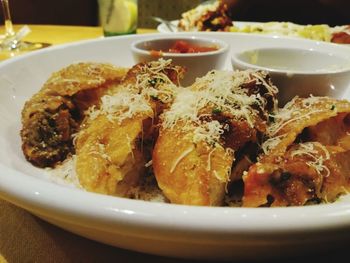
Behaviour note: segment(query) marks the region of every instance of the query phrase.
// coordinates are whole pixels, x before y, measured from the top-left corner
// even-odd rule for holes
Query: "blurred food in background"
[[[271,34],[298,37],[321,41],[350,44],[350,26],[348,25],[335,26],[333,27],[326,24],[304,25],[291,22],[278,22],[246,23],[244,26],[235,24],[236,18],[236,9],[240,7],[239,0],[218,0],[216,1],[209,1],[205,4],[200,5],[182,14],[178,24],[179,31],[222,31],[233,32],[252,33]],[[246,2],[255,2],[249,0]]]
[[[185,30],[192,30],[194,23],[198,31],[207,30],[215,31],[228,30],[238,31],[234,27],[236,21],[277,22],[290,22],[287,28],[294,28],[300,25],[328,25],[332,30],[335,26],[334,35],[325,35],[329,29],[323,26],[319,27],[308,27],[301,34],[311,35],[326,39],[333,39],[333,42],[350,42],[346,27],[336,27],[350,24],[349,12],[350,8],[350,0],[286,0],[282,1],[266,0],[224,0],[218,1],[212,0],[208,1],[202,0],[138,0],[138,28],[155,28],[158,24],[150,18],[155,16],[170,20],[176,20],[182,17],[181,27]],[[95,26],[99,24],[98,17],[98,0],[77,0],[73,1],[65,0],[58,1],[26,0],[10,0],[13,11],[12,17],[14,24],[43,24],[78,25]],[[271,31],[273,27],[282,27],[284,32],[286,24],[276,25],[266,24],[261,31]],[[262,29],[257,27],[241,29],[247,31],[257,31]],[[3,15],[0,11],[0,20],[3,20]]]

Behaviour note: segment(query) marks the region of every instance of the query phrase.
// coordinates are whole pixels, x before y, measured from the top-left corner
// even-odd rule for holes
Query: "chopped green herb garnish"
[[[332,105],[331,108],[331,110],[334,110],[336,106],[334,105]]]
[[[222,110],[218,108],[214,108],[212,111],[213,114],[219,114],[223,111]]]
[[[156,79],[152,79],[148,80],[148,82],[153,88],[155,86],[157,82],[156,83]]]
[[[165,83],[165,80],[161,78],[156,78],[148,80],[148,83],[153,87],[155,87],[157,83]]]

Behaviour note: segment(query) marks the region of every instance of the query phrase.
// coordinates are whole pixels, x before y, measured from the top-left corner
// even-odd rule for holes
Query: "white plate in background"
[[[157,27],[157,31],[161,33],[171,33],[171,32],[167,26],[163,23],[160,23]],[[238,21],[234,21],[234,26],[239,27],[237,28],[242,28],[243,26],[255,24],[260,24],[257,22],[248,22]],[[174,20],[170,22],[172,23],[170,24],[174,25],[175,32],[181,32],[177,30],[177,26],[179,22],[179,20]]]
[[[176,33],[183,32],[178,29],[177,26],[179,22],[179,20],[172,20],[174,21],[170,21],[173,26],[173,28],[174,32],[170,31],[168,27],[163,23],[160,23],[157,27],[157,31],[161,33]],[[235,27],[242,28],[246,26],[264,24],[263,22],[253,22],[239,21],[235,21],[233,22]],[[274,32],[270,32],[272,33],[246,33],[249,34],[263,34],[273,36],[282,36],[284,35]],[[226,32],[224,33],[233,34],[237,34],[237,32]],[[297,36],[288,36],[291,37],[305,39],[307,39]],[[350,44],[339,44],[345,46],[350,47]]]
[[[82,236],[108,244],[132,250],[160,255],[187,258],[214,259],[258,259],[282,255],[296,255],[304,251],[312,252],[323,247],[334,247],[344,240],[349,241],[350,225],[350,196],[345,196],[335,203],[302,207],[276,208],[250,208],[200,207],[147,202],[114,197],[91,193],[55,182],[49,179],[45,170],[34,167],[24,159],[21,149],[20,132],[20,113],[25,101],[36,92],[52,73],[72,63],[84,61],[108,62],[121,66],[130,66],[134,64],[130,50],[130,44],[136,40],[161,37],[166,35],[152,34],[105,38],[47,48],[5,61],[0,64],[0,197],[27,210],[49,222]],[[263,47],[292,47],[296,46],[325,51],[350,58],[348,48],[319,42],[297,39],[256,35],[216,33],[192,33],[192,34],[224,40],[230,45],[232,53],[248,48]],[[231,69],[229,55],[227,61],[227,69]],[[350,94],[344,94],[344,98],[350,98]]]

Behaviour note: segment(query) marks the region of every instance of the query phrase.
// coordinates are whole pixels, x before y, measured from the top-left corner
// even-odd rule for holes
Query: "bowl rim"
[[[137,47],[140,44],[146,42],[153,42],[165,40],[197,40],[206,42],[210,43],[214,43],[219,45],[218,49],[213,51],[193,53],[179,53],[161,52],[162,55],[159,57],[172,57],[177,58],[188,57],[192,57],[211,56],[221,54],[227,52],[229,49],[229,45],[225,41],[210,37],[205,37],[192,35],[188,36],[167,36],[161,35],[158,37],[148,38],[139,40],[132,42],[131,47],[131,51],[135,54],[150,55],[150,50],[147,50]]]
[[[305,48],[297,47],[293,48],[289,47],[265,47],[261,48],[247,49],[239,52],[232,53],[231,58],[231,62],[233,69],[237,65],[241,66],[245,69],[251,69],[267,71],[273,73],[277,74],[298,75],[306,76],[307,75],[312,75],[316,76],[337,74],[344,73],[350,73],[350,59],[348,65],[343,68],[332,70],[314,70],[316,71],[308,70],[299,70],[281,69],[271,68],[264,66],[262,66],[247,62],[239,58],[239,56],[247,52],[261,51],[270,50],[285,50],[302,51],[313,52],[326,55],[331,55],[338,58],[346,60],[346,58],[342,58],[336,54],[331,54],[328,52],[311,48]]]

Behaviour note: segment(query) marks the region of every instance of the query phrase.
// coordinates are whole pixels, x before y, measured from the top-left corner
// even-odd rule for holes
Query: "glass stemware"
[[[4,18],[5,34],[0,40],[0,53],[7,53],[8,56],[11,57],[24,52],[39,49],[50,45],[46,43],[34,43],[21,40],[25,37],[30,31],[29,27],[27,26],[22,27],[18,32],[15,32],[13,26],[9,4],[9,0],[1,0]]]

